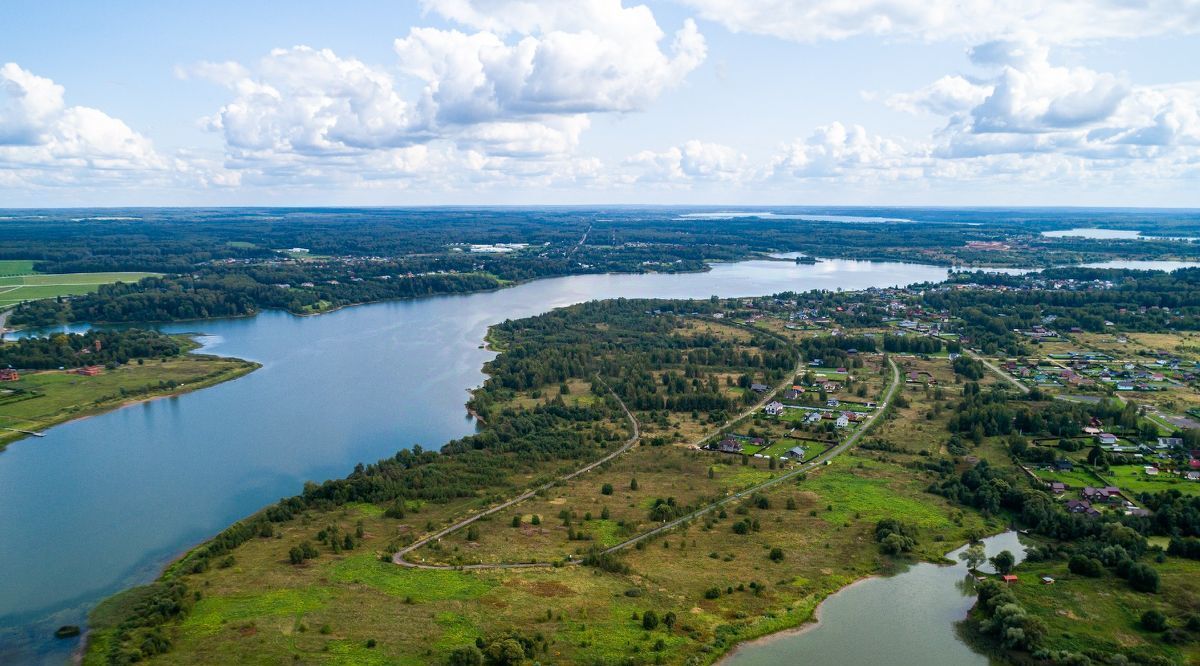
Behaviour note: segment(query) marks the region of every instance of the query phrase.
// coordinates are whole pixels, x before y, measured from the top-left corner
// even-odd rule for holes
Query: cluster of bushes
[[[898,555],[912,551],[916,546],[918,542],[915,535],[916,529],[893,518],[886,518],[877,522],[875,530],[875,539],[880,545],[881,552],[890,555]]]

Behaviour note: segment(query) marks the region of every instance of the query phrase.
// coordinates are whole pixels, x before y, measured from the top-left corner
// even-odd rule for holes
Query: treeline
[[[344,272],[306,272],[298,269],[280,274],[252,274],[228,268],[201,271],[194,276],[147,278],[133,284],[121,283],[100,286],[96,292],[76,297],[26,303],[16,309],[11,318],[13,324],[33,327],[73,321],[109,322],[172,321],[248,315],[269,307],[299,313],[379,300],[480,291],[500,287],[500,282],[493,276],[481,274],[440,274],[369,281]],[[263,282],[258,280],[292,280],[297,282]],[[312,282],[312,287],[301,287],[305,282]]]
[[[134,359],[163,358],[180,354],[184,346],[176,339],[156,331],[136,329],[121,330],[94,330],[81,334],[73,333],[69,334],[59,333],[43,337],[26,337],[0,346],[0,367],[10,367],[23,369],[50,369],[62,367],[71,368],[94,365],[124,364]]]

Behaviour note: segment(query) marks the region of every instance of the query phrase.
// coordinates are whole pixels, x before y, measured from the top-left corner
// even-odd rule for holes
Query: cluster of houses
[[[786,405],[778,401],[769,402],[763,409],[765,414],[771,416],[781,416],[786,409],[800,409],[807,412],[802,422],[806,425],[814,425],[826,420],[832,420],[836,428],[847,428],[850,424],[860,422],[864,417],[860,412],[846,411],[838,412],[836,409],[840,403],[836,400],[829,400],[826,408],[818,408]]]
[[[20,376],[17,370],[10,368],[0,368],[0,381],[19,381]]]
[[[1191,381],[1197,378],[1196,372],[1183,370],[1186,366],[1194,370],[1194,363],[1177,359],[1157,359],[1153,368],[1129,362],[1114,364],[1107,355],[1073,352],[1068,354],[1057,354],[1049,356],[1053,360],[1060,360],[1064,367],[1044,364],[1034,359],[1021,364],[1013,360],[1002,365],[1012,376],[1039,384],[1055,384],[1078,387],[1094,386],[1098,383],[1111,384],[1118,391],[1160,391],[1162,383],[1170,381],[1168,372],[1183,381]]]

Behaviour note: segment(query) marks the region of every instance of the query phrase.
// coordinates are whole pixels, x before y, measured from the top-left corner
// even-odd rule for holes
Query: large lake
[[[475,429],[464,408],[468,389],[483,382],[481,366],[493,355],[479,347],[489,324],[587,300],[620,297],[696,298],[768,294],[786,290],[861,289],[944,279],[944,268],[897,263],[830,261],[804,266],[781,260],[717,264],[710,272],[678,275],[594,275],[541,280],[494,292],[365,305],[311,318],[270,311],[251,318],[172,324],[163,331],[204,333],[204,351],[259,361],[263,368],[243,378],[177,398],[152,401],[50,429],[47,437],[13,443],[0,459],[0,663],[63,663],[78,643],[49,638],[55,626],[83,623],[87,611],[100,599],[123,588],[152,580],[168,560],[233,522],[282,497],[298,493],[304,481],[345,476],[357,462],[372,462],[415,444],[434,448]]]

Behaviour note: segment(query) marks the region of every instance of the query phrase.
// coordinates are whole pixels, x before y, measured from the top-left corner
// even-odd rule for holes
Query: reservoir
[[[956,564],[938,565],[924,562],[911,565],[892,576],[866,579],[839,591],[825,600],[818,608],[819,623],[743,645],[722,662],[722,666],[780,666],[808,664],[886,664],[894,666],[988,666],[989,658],[974,651],[959,638],[955,624],[964,619],[975,601],[974,580],[958,557],[964,546],[946,555]],[[1004,550],[1012,551],[1018,563],[1024,559],[1025,550],[1014,531],[982,540],[989,558]],[[991,572],[990,565],[983,565],[980,572]],[[1017,584],[1037,584],[1031,580]]]
[[[79,640],[54,640],[52,630],[63,624],[83,624],[87,611],[106,595],[154,579],[165,564],[191,546],[270,503],[299,492],[304,481],[343,477],[359,462],[372,462],[415,444],[434,448],[475,430],[465,411],[467,390],[483,382],[482,365],[494,355],[480,347],[488,325],[587,300],[621,297],[695,298],[759,295],[791,290],[881,287],[945,279],[945,268],[898,263],[831,260],[809,265],[764,260],[716,265],[706,273],[578,276],[540,280],[493,292],[364,305],[310,318],[272,311],[249,318],[179,323],[159,326],[163,331],[203,333],[204,352],[255,360],[264,366],[244,378],[174,398],[155,400],[49,429],[47,437],[15,442],[0,457],[0,663],[64,663]]]

